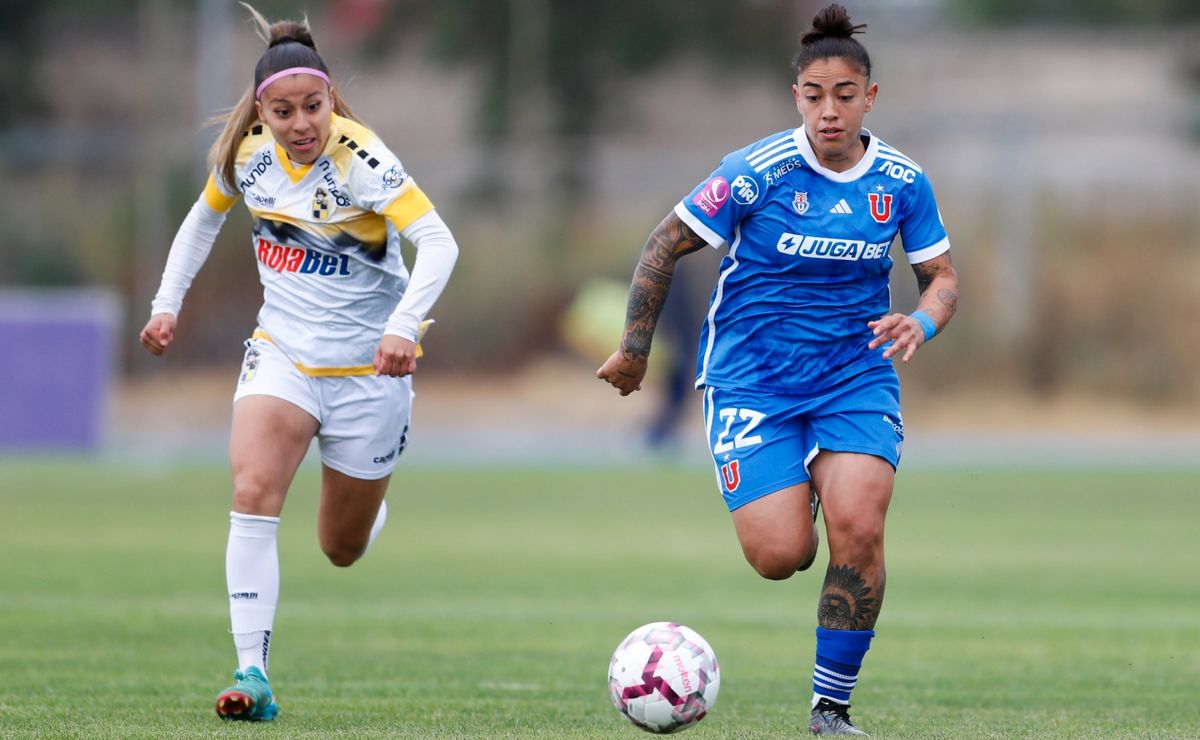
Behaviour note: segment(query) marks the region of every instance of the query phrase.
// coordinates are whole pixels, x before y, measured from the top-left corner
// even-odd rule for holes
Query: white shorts
[[[233,402],[250,395],[267,395],[285,400],[304,410],[320,423],[317,436],[322,462],[331,468],[354,478],[372,480],[383,478],[392,472],[407,443],[413,396],[411,375],[401,378],[374,375],[314,377],[306,375],[274,344],[264,339],[250,339],[245,342],[247,348]]]

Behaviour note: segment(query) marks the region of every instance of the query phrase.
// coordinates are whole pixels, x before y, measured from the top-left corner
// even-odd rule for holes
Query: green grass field
[[[648,621],[673,620],[691,625],[709,640],[721,660],[722,686],[717,706],[689,738],[800,737],[807,721],[816,601],[824,565],[784,583],[764,582],[745,565],[708,469],[399,470],[391,488],[389,526],[369,556],[349,570],[326,564],[315,539],[316,469],[302,468],[281,524],[282,597],[273,642],[271,678],[283,712],[271,725],[222,724],[210,705],[236,665],[227,625],[223,567],[228,505],[228,473],[220,466],[141,471],[111,463],[0,460],[0,736],[107,737],[263,736],[637,738],[646,736],[619,717],[607,698],[606,671],[611,651],[628,630]],[[873,737],[1198,737],[1200,726],[1200,470],[1155,473],[1019,472],[901,472],[889,520],[887,601],[855,697],[854,717]]]

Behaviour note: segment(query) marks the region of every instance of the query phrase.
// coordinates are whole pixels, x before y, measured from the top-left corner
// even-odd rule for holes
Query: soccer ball
[[[700,635],[688,627],[668,622],[657,622],[644,625],[630,633],[617,647],[610,662],[609,675],[610,696],[618,711],[636,726],[653,733],[673,733],[687,728],[700,721],[715,704],[719,687],[719,669],[715,653]]]

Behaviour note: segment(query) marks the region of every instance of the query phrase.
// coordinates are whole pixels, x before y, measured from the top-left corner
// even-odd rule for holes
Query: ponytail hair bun
[[[801,36],[800,42],[803,47],[826,38],[833,38],[850,39],[854,34],[862,32],[867,26],[863,24],[854,25],[847,10],[841,5],[834,3],[820,10],[812,21],[812,27]]]
[[[868,80],[871,74],[871,63],[865,47],[852,37],[867,28],[866,24],[854,24],[846,8],[835,2],[820,10],[814,17],[811,27],[800,36],[800,49],[792,60],[793,71],[797,76],[812,63],[820,59],[841,58],[854,64]]]
[[[274,23],[268,27],[268,49],[287,43],[300,43],[316,52],[316,46],[310,30],[306,23],[300,21],[285,20]]]
[[[253,89],[257,89],[270,76],[283,70],[295,68],[309,68],[318,70],[332,78],[328,67],[317,51],[315,42],[306,20],[281,20],[271,24],[250,6],[243,3],[250,11],[258,28],[259,34],[267,44],[267,48],[258,61],[255,68]]]

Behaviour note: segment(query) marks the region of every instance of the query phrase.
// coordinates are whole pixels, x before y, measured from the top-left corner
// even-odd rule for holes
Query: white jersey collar
[[[878,148],[878,138],[873,136],[869,130],[863,128],[860,132],[870,138],[863,156],[855,166],[843,172],[833,171],[820,164],[802,125],[793,130],[793,138],[804,160],[814,171],[835,182],[851,182],[860,178],[870,170],[877,154]]]

